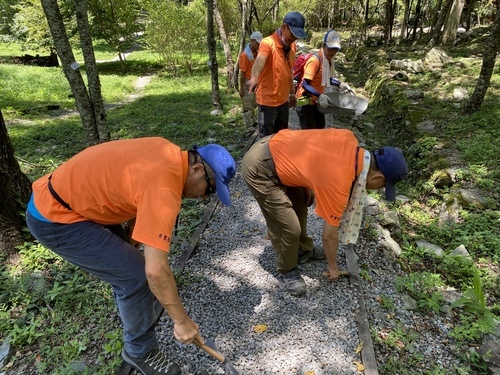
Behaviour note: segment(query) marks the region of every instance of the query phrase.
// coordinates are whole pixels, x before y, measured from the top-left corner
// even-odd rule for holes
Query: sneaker
[[[287,290],[292,296],[300,296],[306,293],[306,286],[305,282],[299,273],[297,268],[292,269],[292,270],[285,273],[281,274],[281,281],[284,286]]]
[[[138,370],[144,375],[181,375],[181,371],[178,365],[174,363],[167,359],[165,355],[158,348],[154,348],[145,358],[136,358],[131,356],[127,353],[125,349],[122,350],[122,356],[125,361]]]
[[[309,251],[303,251],[299,250],[299,258],[298,263],[300,264],[304,264],[310,261],[315,260],[322,260],[326,258],[325,254],[322,248],[314,246],[313,250]]]

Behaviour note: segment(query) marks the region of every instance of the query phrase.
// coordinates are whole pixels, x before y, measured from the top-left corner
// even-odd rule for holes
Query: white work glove
[[[349,92],[353,92],[353,91],[347,83],[341,82],[339,86],[339,90],[343,93]]]
[[[323,94],[321,94],[318,98],[317,103],[323,108],[328,108],[329,106],[329,105],[333,104],[327,95]]]

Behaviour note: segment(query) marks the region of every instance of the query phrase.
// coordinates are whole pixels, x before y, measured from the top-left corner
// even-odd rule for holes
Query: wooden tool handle
[[[222,354],[209,347],[205,344],[203,344],[196,339],[194,339],[193,342],[196,346],[200,348],[221,362],[224,362],[225,358]]]

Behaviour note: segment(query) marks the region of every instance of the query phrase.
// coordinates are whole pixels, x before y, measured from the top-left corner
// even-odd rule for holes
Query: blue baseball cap
[[[288,25],[293,35],[297,38],[305,39],[307,35],[304,29],[305,25],[305,18],[301,13],[297,12],[290,12],[285,15],[283,22],[284,24]]]
[[[216,190],[217,195],[223,204],[227,206],[231,206],[230,194],[228,186],[229,182],[236,175],[236,163],[228,150],[221,146],[216,144],[210,144],[198,147],[194,145],[193,149],[198,152],[202,158],[210,167],[214,173],[215,176]]]
[[[389,201],[394,201],[396,196],[395,184],[405,178],[408,174],[407,163],[401,151],[392,147],[384,147],[379,149],[378,149],[373,152],[375,157],[376,163],[386,180],[385,191],[385,198]]]

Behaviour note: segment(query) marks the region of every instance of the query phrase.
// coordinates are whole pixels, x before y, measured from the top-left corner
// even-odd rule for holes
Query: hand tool
[[[196,346],[202,349],[209,354],[215,358],[221,363],[222,367],[226,370],[228,374],[233,375],[239,375],[239,373],[233,365],[228,361],[226,357],[219,352],[216,347],[214,342],[210,339],[205,340],[205,343],[203,344],[199,341],[196,338],[193,342]]]

